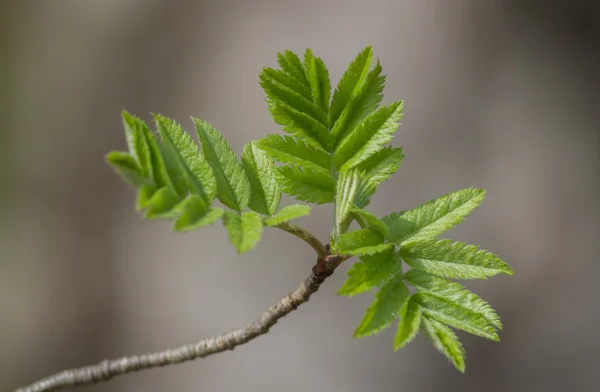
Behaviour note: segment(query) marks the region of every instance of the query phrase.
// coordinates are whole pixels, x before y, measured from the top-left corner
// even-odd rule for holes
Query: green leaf
[[[140,170],[137,163],[130,153],[118,151],[113,151],[106,155],[106,160],[115,170],[121,177],[136,188],[148,183],[147,179],[143,175]]]
[[[240,214],[230,211],[226,211],[223,216],[223,221],[229,235],[229,238],[239,254],[246,252],[254,248],[261,238],[263,229],[261,216],[257,213],[252,211]]]
[[[137,164],[142,177],[149,178],[152,171],[150,151],[144,132],[145,123],[140,119],[131,115],[126,111],[122,111],[122,116],[129,152]]]
[[[481,315],[443,298],[426,293],[418,293],[413,295],[414,300],[422,307],[423,314],[443,323],[447,324],[455,328],[495,341],[499,341],[499,338],[494,327],[490,324],[486,318]]]
[[[374,302],[369,306],[363,319],[354,333],[353,337],[358,338],[375,334],[388,327],[396,318],[400,310],[408,299],[410,294],[399,274],[383,286],[376,294]]]
[[[351,98],[352,94],[360,88],[369,70],[373,54],[371,46],[368,46],[356,57],[345,72],[341,79],[333,96],[329,117],[330,118],[329,124],[335,124],[342,113],[347,106]]]
[[[150,201],[152,197],[157,190],[157,188],[153,185],[145,184],[138,188],[136,202],[136,210],[141,211],[145,209],[149,206]]]
[[[411,210],[398,213],[393,213],[383,218],[383,220],[390,228],[390,241],[402,245],[408,242],[436,237],[464,220],[465,217],[480,204],[485,195],[486,191],[482,189],[467,188],[462,190],[449,193],[415,208]]]
[[[310,206],[298,204],[293,205],[285,206],[276,214],[270,218],[265,220],[264,224],[267,226],[275,226],[281,223],[298,218],[309,215],[311,208]]]
[[[277,56],[278,63],[283,71],[288,74],[295,79],[302,85],[306,86],[307,90],[310,91],[310,85],[306,77],[304,68],[302,63],[300,59],[296,54],[289,50],[286,50],[282,53],[278,53]]]
[[[348,135],[339,145],[336,149],[334,159],[336,167],[341,171],[349,170],[367,159],[383,148],[393,137],[399,125],[399,122],[402,117],[402,101],[398,101],[386,107],[381,108],[366,118],[352,131]]]
[[[331,92],[331,87],[328,70],[322,59],[314,56],[311,49],[307,49],[305,54],[304,63],[305,73],[311,87],[312,95],[314,101],[322,110],[325,115],[329,112],[329,104]]]
[[[152,172],[151,176],[156,188],[170,187],[174,191],[177,193],[169,175],[166,165],[165,159],[161,153],[159,146],[160,141],[158,140],[156,136],[144,122],[142,129],[149,149]]]
[[[192,193],[200,195],[209,205],[214,201],[216,190],[216,181],[214,176],[210,167],[199,153],[197,145],[193,141],[190,135],[182,129],[178,123],[156,113],[154,117],[165,147],[165,155],[170,156],[171,162],[165,161],[168,172],[170,167],[170,175],[177,176],[172,166],[175,161],[187,182],[188,188]],[[178,178],[172,178],[173,182],[177,182]],[[179,196],[184,196],[180,192]],[[177,190],[181,192],[181,188]]]
[[[201,142],[203,151],[207,161],[213,171],[216,178],[217,188],[217,196],[221,202],[230,208],[241,212],[249,203],[251,190],[249,181],[242,166],[228,143],[218,130],[217,130],[209,123],[193,117],[198,137]]]
[[[244,147],[242,155],[242,163],[250,183],[251,191],[251,196],[249,204],[250,208],[257,212],[270,216],[278,208],[281,196],[281,190],[277,182],[275,175],[275,166],[272,159],[270,158],[252,142]]]
[[[484,279],[488,276],[492,276],[502,273],[509,275],[514,275],[512,269],[497,256],[474,245],[470,245],[463,242],[454,242],[448,239],[440,240],[431,239],[406,243],[400,250],[401,257],[413,268],[435,275],[448,278],[473,279]]]
[[[331,151],[333,144],[331,136],[328,127],[319,120],[311,115],[304,112],[281,101],[275,100],[268,100],[268,107],[274,121],[278,124],[282,126],[284,131],[292,134],[298,138],[316,147],[327,151]]]
[[[369,229],[376,232],[380,234],[386,238],[389,236],[389,227],[381,220],[373,214],[365,210],[357,208],[352,208],[350,211],[355,220],[357,221],[361,228],[365,229]]]
[[[440,352],[450,360],[456,369],[463,373],[465,370],[465,350],[455,334],[451,329],[439,322],[427,316],[422,319],[421,330],[425,336],[436,348]]]
[[[144,217],[147,219],[172,219],[176,217],[178,213],[178,209],[177,207],[180,200],[177,194],[173,193],[170,189],[165,187],[160,189],[154,193],[147,203],[148,208]]]
[[[345,139],[347,135],[355,129],[357,125],[376,110],[382,98],[382,93],[385,81],[385,77],[380,75],[383,70],[378,60],[373,70],[366,76],[364,83],[353,93],[350,100],[338,120],[333,126],[332,131],[337,147]]]
[[[375,187],[366,179],[364,175],[356,170],[340,173],[337,183],[336,189],[335,216],[336,221],[335,232],[336,237],[346,232],[352,220],[352,216],[350,212],[352,208],[357,207],[361,208],[369,204],[370,198],[375,191]]]
[[[348,277],[343,286],[339,289],[338,294],[350,297],[370,290],[381,285],[394,276],[401,270],[400,260],[393,248],[389,248],[381,253],[370,255],[361,256],[360,261],[354,263],[348,272]]]
[[[282,163],[290,164],[298,166],[308,170],[325,172],[326,173],[331,173],[332,163],[332,158],[330,154],[307,143],[292,137],[285,135],[281,135],[271,134],[256,142],[258,147],[265,151],[268,155]]]
[[[167,186],[176,194],[181,198],[185,198],[189,191],[189,186],[185,171],[181,169],[179,162],[179,155],[174,148],[172,144],[168,144],[172,147],[168,148],[163,141],[157,140],[156,145],[160,155],[163,159],[166,178],[168,178]]]
[[[287,79],[283,77],[275,70],[268,68],[264,68],[260,75],[260,84],[270,101],[277,105],[287,106],[302,114],[313,119],[324,127],[328,127],[328,121],[327,116],[318,102],[313,101],[315,93],[313,90],[309,97],[304,96],[304,91],[301,85],[297,84],[294,79]],[[286,123],[280,123],[280,125],[286,125]],[[286,81],[290,85],[285,85]]]
[[[488,322],[498,329],[502,329],[502,325],[499,317],[493,308],[476,294],[468,290],[459,283],[452,282],[444,278],[438,277],[416,269],[412,269],[406,273],[404,277],[405,281],[412,285],[420,291],[441,297],[481,315],[486,318]]]
[[[220,219],[224,211],[220,208],[211,209],[199,195],[191,195],[178,205],[178,209],[180,213],[174,224],[174,231],[185,232],[190,231],[213,223]]]
[[[403,347],[415,338],[418,333],[422,319],[422,314],[420,306],[415,302],[411,296],[404,304],[400,312],[400,319],[394,342],[394,350],[397,350]]]
[[[279,167],[276,173],[278,181],[284,192],[295,197],[299,200],[319,204],[329,203],[334,200],[335,188],[335,182],[331,174],[320,171],[315,171],[290,165]]]
[[[361,163],[357,167],[358,170],[364,172],[366,177],[373,183],[377,185],[385,181],[398,171],[401,165],[401,162],[404,156],[401,148],[393,148],[390,146],[386,146]]]
[[[335,249],[338,254],[357,255],[367,255],[381,253],[386,251],[394,247],[394,245],[384,243],[384,237],[373,231],[366,229],[360,229],[343,234],[335,243]]]
[[[275,83],[279,86],[283,86],[299,95],[309,102],[313,100],[311,89],[306,81],[302,82],[292,75],[284,70],[277,70],[270,68],[263,68],[260,77],[269,80],[271,84]],[[300,72],[304,73],[303,68]]]

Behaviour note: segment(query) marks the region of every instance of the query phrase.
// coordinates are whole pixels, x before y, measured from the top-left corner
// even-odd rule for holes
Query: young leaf
[[[414,300],[422,307],[423,314],[443,323],[447,324],[455,328],[495,341],[499,341],[496,331],[486,318],[481,315],[445,299],[428,293],[418,293],[413,295]]]
[[[276,83],[280,86],[284,86],[288,89],[299,95],[309,102],[313,100],[313,98],[310,86],[304,82],[298,81],[299,80],[284,70],[277,70],[270,68],[263,68],[260,77],[271,81],[271,83]],[[300,72],[304,72],[303,68]]]
[[[398,101],[386,107],[381,108],[366,118],[352,131],[343,140],[336,149],[334,159],[336,167],[341,171],[349,170],[372,156],[391,140],[399,125],[399,122],[402,117],[402,101]]]
[[[121,177],[136,188],[142,186],[148,182],[141,172],[135,160],[132,155],[126,152],[114,151],[106,155],[106,160],[116,171]]]
[[[223,216],[223,221],[229,235],[229,238],[239,254],[246,252],[254,248],[261,238],[263,229],[262,220],[258,213],[251,211],[240,214],[230,211],[226,211]]]
[[[497,256],[474,245],[469,245],[463,242],[453,242],[447,239],[443,240],[432,239],[406,243],[400,250],[401,257],[413,268],[435,275],[447,278],[474,279],[484,279],[488,276],[492,276],[502,273],[513,276],[513,270]]]
[[[383,218],[383,220],[390,228],[390,241],[402,245],[408,242],[436,237],[461,222],[474,209],[480,204],[484,197],[486,191],[482,189],[467,188],[462,190],[449,193],[415,208],[411,210],[398,213],[393,213]]]
[[[398,171],[401,165],[401,162],[404,156],[401,148],[393,148],[390,146],[386,146],[364,161],[357,166],[358,170],[365,173],[365,175],[373,184],[378,185],[385,181]]]
[[[363,229],[369,229],[376,232],[380,234],[385,238],[389,237],[389,227],[381,220],[373,214],[365,210],[357,208],[352,208],[350,211],[354,218]]]
[[[306,77],[304,68],[302,63],[300,59],[296,54],[289,50],[286,50],[282,53],[278,53],[277,56],[278,63],[283,71],[288,74],[302,84],[308,89],[310,89],[310,85]]]
[[[400,260],[393,248],[389,248],[381,253],[372,255],[360,256],[360,262],[355,262],[349,270],[347,279],[342,287],[338,291],[338,295],[352,296],[369,291],[387,281],[391,276],[395,276],[400,271],[401,267]]]
[[[307,49],[305,55],[304,62],[305,74],[310,84],[314,102],[321,108],[324,114],[329,113],[329,103],[331,92],[331,88],[328,71],[322,59],[315,57],[310,49]]]
[[[371,46],[368,46],[356,57],[345,72],[341,79],[333,96],[330,112],[330,124],[335,124],[342,113],[347,106],[351,98],[352,94],[360,88],[369,70],[373,54]]]
[[[332,158],[330,154],[323,150],[317,148],[298,139],[285,135],[281,135],[271,134],[255,143],[258,147],[265,151],[268,155],[282,163],[290,164],[298,166],[308,170],[325,172],[326,173],[331,173],[332,163]]]
[[[421,325],[421,330],[424,334],[427,340],[431,342],[437,350],[447,357],[453,364],[456,369],[463,373],[465,370],[465,352],[462,345],[453,331],[443,324],[429,317],[424,316]]]
[[[289,165],[280,167],[276,171],[278,181],[285,193],[295,196],[298,200],[320,204],[328,203],[333,201],[335,192],[335,182],[331,174],[321,171],[315,171],[294,166]]]
[[[137,192],[136,203],[136,211],[141,211],[145,209],[150,205],[150,201],[152,197],[157,190],[157,188],[153,185],[145,184],[138,188]]]
[[[363,319],[353,335],[356,338],[372,335],[377,333],[389,326],[396,318],[400,310],[408,299],[410,294],[407,288],[399,275],[398,275],[383,286],[376,294],[374,302],[369,306]]]
[[[422,271],[413,269],[404,274],[404,280],[422,292],[426,292],[443,298],[468,309],[483,316],[496,328],[501,329],[502,325],[499,317],[493,308],[476,294],[468,290],[462,285],[437,276],[432,275]]]
[[[178,196],[169,189],[165,187],[156,191],[147,203],[148,209],[145,214],[145,219],[172,219],[177,216],[178,211],[177,206],[180,200]]]
[[[210,167],[200,154],[196,145],[188,133],[184,131],[178,123],[160,115],[154,115],[157,127],[160,133],[165,146],[165,155],[170,157],[171,162],[165,161],[167,166],[172,165],[172,161],[175,161],[187,182],[188,187],[191,192],[199,195],[205,200],[207,204],[211,204],[214,200],[216,189],[216,180]],[[176,168],[170,167],[170,174],[176,175]],[[177,178],[172,181],[176,182]]]
[[[381,253],[393,248],[393,244],[384,243],[384,237],[373,231],[366,229],[360,229],[343,234],[335,243],[335,249],[338,254],[357,255],[368,255]]]
[[[404,304],[400,312],[400,319],[394,342],[394,350],[397,350],[403,347],[415,338],[418,333],[422,319],[422,314],[420,306],[410,297]]]
[[[184,232],[190,231],[213,223],[220,219],[224,212],[222,208],[210,208],[199,195],[191,195],[178,206],[180,213],[177,219],[176,219],[174,227],[175,231]]]
[[[172,192],[178,195],[181,199],[185,198],[189,191],[189,184],[186,176],[186,172],[182,169],[179,163],[179,155],[173,145],[169,144],[172,148],[168,148],[162,140],[156,140],[156,146],[164,163],[164,168],[165,178],[168,178],[168,181],[165,181],[168,188],[170,188]],[[216,195],[216,182],[214,182],[214,191]]]
[[[351,222],[352,218],[350,210],[356,206],[360,208],[368,205],[370,198],[375,191],[375,187],[366,179],[364,175],[356,170],[340,173],[337,183],[336,190],[335,217],[336,223],[335,229],[336,237],[345,233]]]
[[[291,220],[296,219],[300,217],[309,215],[311,208],[310,206],[298,204],[293,205],[285,206],[279,212],[273,216],[265,220],[264,224],[267,226],[275,226],[281,223]]]
[[[376,110],[382,98],[382,92],[385,81],[385,76],[381,76],[382,68],[378,60],[374,69],[369,72],[360,88],[353,93],[350,100],[338,120],[333,126],[331,133],[335,138],[336,146],[340,145],[347,135],[356,128],[357,125]]]
[[[242,162],[251,186],[251,196],[249,204],[250,208],[257,212],[270,216],[278,208],[281,196],[281,190],[274,175],[275,167],[272,159],[270,158],[252,142],[244,147],[242,155]]]
[[[250,183],[246,176],[243,168],[229,144],[220,133],[209,123],[196,118],[193,119],[195,124],[198,137],[201,142],[203,151],[209,164],[213,171],[216,178],[217,188],[217,196],[221,202],[230,208],[240,212],[248,205],[250,197]]]
[[[149,178],[152,171],[150,151],[144,132],[145,123],[140,119],[131,115],[126,111],[122,111],[122,117],[129,151],[131,155],[137,163],[140,173],[145,178]]]

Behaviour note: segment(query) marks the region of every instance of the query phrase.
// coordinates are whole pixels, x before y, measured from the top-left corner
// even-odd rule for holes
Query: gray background
[[[109,170],[102,157],[107,151],[125,148],[119,113],[124,108],[149,120],[149,112],[157,111],[181,121],[190,131],[192,114],[212,122],[239,152],[245,142],[279,130],[269,118],[257,77],[262,65],[275,66],[276,52],[288,48],[301,53],[308,46],[326,61],[335,82],[358,51],[371,43],[388,76],[385,103],[405,99],[405,116],[394,145],[403,146],[407,155],[400,173],[379,188],[371,209],[378,214],[405,209],[452,190],[472,186],[488,188],[486,201],[468,220],[449,234],[452,238],[475,243],[502,256],[516,270],[516,275],[467,284],[497,308],[506,326],[499,344],[461,334],[468,353],[467,374],[461,375],[421,337],[399,352],[392,351],[393,329],[359,341],[350,337],[371,299],[370,294],[350,299],[335,296],[349,266],[342,266],[311,301],[284,319],[268,334],[234,351],[190,363],[124,376],[105,384],[79,388],[86,391],[229,391],[241,390],[290,391],[597,391],[600,311],[598,244],[600,219],[599,188],[600,8],[595,1],[228,1],[212,2],[47,0],[2,2],[0,6],[1,81],[0,250],[0,390],[8,391],[60,370],[123,355],[166,348],[232,329],[249,321],[298,284],[308,273],[314,261],[309,247],[287,234],[270,229],[257,249],[238,258],[220,224],[185,235],[171,233],[169,222],[143,222],[133,209],[134,193]],[[329,207],[320,207],[300,222],[325,240],[331,227]]]

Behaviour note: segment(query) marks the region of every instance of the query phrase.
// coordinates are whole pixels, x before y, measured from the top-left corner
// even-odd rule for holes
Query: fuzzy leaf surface
[[[251,191],[249,181],[245,173],[243,168],[229,144],[224,138],[219,131],[207,122],[195,118],[193,120],[195,124],[198,137],[201,142],[203,151],[207,161],[214,173],[216,179],[217,189],[217,195],[220,201],[228,207],[241,212],[249,203]]]
[[[266,152],[268,155],[282,163],[291,164],[308,170],[324,172],[330,174],[332,165],[332,158],[330,154],[325,151],[303,141],[286,135],[271,134],[262,139],[257,142],[257,146]]]
[[[144,216],[147,219],[172,219],[176,217],[178,213],[177,208],[180,199],[177,194],[173,193],[170,189],[165,187],[158,190],[154,193],[147,203],[148,208]]]
[[[223,215],[223,221],[229,235],[230,240],[240,255],[254,248],[260,240],[262,235],[263,227],[261,216],[257,213],[252,211],[240,214],[230,211],[225,211]]]
[[[364,175],[356,170],[340,173],[336,187],[335,220],[336,218],[336,235],[338,236],[346,232],[351,222],[353,217],[350,212],[355,206],[361,208],[368,205],[371,197],[375,191],[375,188]]]
[[[198,195],[191,195],[178,205],[179,215],[175,221],[174,228],[175,231],[184,232],[190,231],[198,228],[212,224],[222,217],[224,210],[221,208],[212,208],[205,203],[204,199]]]
[[[135,187],[140,187],[147,183],[147,179],[143,175],[140,170],[136,161],[129,152],[113,151],[106,155],[106,160],[123,179]]]
[[[421,330],[427,339],[433,344],[435,348],[450,360],[456,369],[463,373],[465,370],[465,352],[463,347],[455,333],[448,327],[432,318],[425,316],[422,321]]]
[[[361,256],[359,262],[355,262],[348,271],[348,277],[343,285],[338,292],[339,295],[349,296],[349,297],[369,291],[376,287],[379,287],[392,277],[396,275],[400,272],[401,268],[400,260],[393,248],[390,248],[378,254]]]
[[[273,216],[269,218],[264,222],[266,226],[274,226],[287,221],[299,218],[305,216],[309,215],[311,208],[310,206],[299,204],[295,204],[293,205],[285,206],[278,212]]]
[[[307,48],[304,59],[304,67],[306,76],[310,84],[312,93],[313,101],[321,108],[322,113],[326,115],[329,111],[329,103],[331,96],[331,87],[328,70],[322,59],[314,56],[312,50],[308,49]]]
[[[400,319],[394,342],[394,349],[396,350],[403,347],[415,338],[419,331],[422,319],[422,314],[420,306],[414,301],[412,295],[404,304],[400,312]]]
[[[474,245],[470,245],[463,242],[455,242],[447,239],[441,240],[432,239],[428,240],[409,242],[400,249],[400,254],[407,264],[414,268],[440,277],[466,279],[482,279],[502,273],[508,275],[514,275],[512,269],[497,256]]]
[[[284,72],[288,74],[295,79],[301,84],[305,86],[308,91],[310,91],[310,85],[306,77],[304,68],[302,63],[299,57],[293,52],[289,50],[285,50],[284,52],[277,54],[277,60],[279,65]]]
[[[339,237],[335,244],[335,249],[339,254],[356,255],[370,255],[384,252],[390,249],[393,249],[394,245],[390,244],[384,243],[384,237],[378,233],[367,229],[360,229],[346,233]]]
[[[361,228],[365,229],[369,229],[376,232],[380,234],[386,239],[389,235],[389,227],[380,219],[373,214],[365,210],[358,208],[352,208],[350,211],[355,220],[357,221]]]
[[[273,160],[263,151],[258,148],[252,141],[244,147],[242,155],[242,163],[247,175],[251,189],[251,195],[249,205],[252,210],[270,216],[275,212],[279,205],[281,196],[281,190],[277,182],[275,175],[275,166]]]
[[[390,227],[390,241],[402,245],[409,241],[414,241],[436,237],[464,220],[466,216],[480,204],[484,197],[486,191],[482,189],[467,188],[462,190],[449,193],[415,208],[411,210],[390,214],[383,218],[384,222]]]
[[[393,148],[390,146],[386,146],[358,165],[357,168],[359,171],[364,172],[366,177],[377,186],[388,179],[399,170],[402,160],[404,156],[401,148]]]
[[[122,116],[129,152],[136,162],[142,177],[149,178],[152,172],[150,149],[148,145],[144,131],[145,123],[140,118],[133,116],[126,111],[122,111]]]
[[[315,171],[303,169],[292,165],[278,167],[276,173],[278,181],[284,192],[295,197],[299,200],[319,204],[329,203],[334,200],[335,190],[335,181],[331,173],[327,173],[322,171]]]

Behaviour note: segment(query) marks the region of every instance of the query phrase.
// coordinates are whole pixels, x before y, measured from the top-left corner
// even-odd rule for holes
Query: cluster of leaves
[[[376,290],[375,298],[353,336],[360,337],[375,334],[399,320],[394,345],[396,350],[411,341],[419,331],[462,372],[465,368],[463,347],[450,327],[493,340],[498,340],[497,332],[502,326],[496,313],[483,299],[450,279],[473,279],[514,272],[498,257],[475,246],[449,240],[437,240],[438,236],[463,220],[483,199],[485,190],[470,188],[450,193],[411,210],[394,213],[380,218],[365,210],[378,186],[399,170],[403,156],[402,149],[389,146],[402,118],[402,100],[380,107],[385,78],[378,60],[372,68],[373,48],[367,47],[351,63],[332,94],[328,71],[324,62],[308,48],[302,60],[290,50],[278,54],[279,69],[264,68],[259,76],[271,115],[288,135],[272,134],[244,146],[240,162],[223,136],[207,122],[193,118],[202,152],[176,122],[159,115],[154,116],[160,140],[143,121],[124,112],[123,116],[129,152],[111,152],[106,158],[138,191],[137,205],[146,218],[173,219],[177,231],[187,231],[222,220],[236,249],[241,253],[253,248],[260,239],[263,226],[274,226],[309,213],[310,207],[300,204],[285,207],[276,213],[282,191],[304,202],[319,204],[333,203],[335,212],[330,245],[334,254],[358,256],[360,260],[353,265],[339,294],[349,296]],[[348,231],[355,220],[361,229]],[[212,206],[217,198],[225,208]],[[412,268],[404,272],[403,263]],[[416,288],[412,295],[407,286]]]

